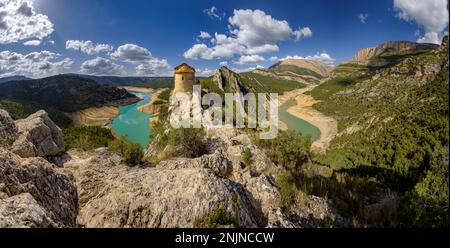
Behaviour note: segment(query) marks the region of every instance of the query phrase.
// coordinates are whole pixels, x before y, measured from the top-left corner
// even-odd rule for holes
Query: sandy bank
[[[129,98],[113,102],[101,107],[94,107],[82,110],[72,113],[66,113],[73,121],[74,125],[99,126],[105,126],[110,124],[113,120],[115,118],[120,114],[119,106],[131,104],[139,101],[139,98]]]
[[[154,89],[150,88],[140,87],[124,86],[120,86],[122,87],[117,87],[123,89],[124,89],[128,91],[133,91],[143,93],[150,93],[154,92]]]
[[[302,89],[298,89],[293,91],[287,92],[283,95],[279,97],[279,106],[283,105],[286,102],[291,99],[295,99],[297,104],[289,108],[287,112],[293,115],[306,121],[315,126],[320,130],[321,134],[318,140],[313,143],[311,150],[317,153],[324,153],[328,148],[332,139],[334,138],[338,131],[337,125],[337,121],[333,118],[325,115],[318,111],[312,108],[313,105],[319,102],[309,95],[305,95],[305,91],[306,92],[310,91],[317,86],[309,86]]]

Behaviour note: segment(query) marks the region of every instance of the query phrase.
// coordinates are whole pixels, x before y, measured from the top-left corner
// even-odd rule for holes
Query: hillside
[[[128,86],[143,87],[156,89],[161,88],[168,88],[173,87],[173,77],[128,77],[106,76],[95,76],[78,74],[74,74],[75,75],[87,79],[93,80],[101,84],[107,84],[115,86]]]
[[[294,80],[288,80],[254,72],[236,73],[226,67],[220,67],[213,76],[199,79],[203,89],[212,92],[222,94],[228,92],[241,92],[245,94],[249,92],[274,93],[284,94],[284,92],[305,87],[305,84],[299,82]]]
[[[0,98],[6,98],[16,100],[31,102],[46,106],[51,107],[64,112],[73,112],[91,107],[96,107],[115,102],[128,102],[136,100],[135,96],[122,89],[107,85],[99,84],[92,80],[86,79],[72,75],[60,75],[41,79],[21,81],[12,81],[0,85]]]
[[[272,66],[268,69],[257,69],[253,71],[253,73],[282,80],[294,81],[299,82],[303,84],[318,84],[323,78],[327,77],[332,69],[333,68],[321,62],[316,60],[296,59],[288,59],[279,62]]]
[[[379,49],[373,50],[367,49],[367,54],[358,53],[355,57],[358,62],[369,58],[365,64],[340,64],[332,73],[332,77],[323,84],[315,88],[310,94],[316,99],[321,101],[314,108],[338,120],[339,135],[331,142],[331,148],[326,155],[316,156],[314,160],[322,164],[326,164],[337,171],[343,171],[363,177],[370,177],[378,184],[389,189],[396,196],[392,199],[395,211],[391,210],[391,221],[396,220],[407,226],[435,226],[448,225],[448,188],[449,130],[448,93],[449,87],[448,70],[448,35],[440,47],[425,52],[420,45],[406,53],[401,45],[397,51],[389,51],[388,55],[381,53]],[[395,58],[394,62],[377,66],[370,62],[384,56],[390,56]],[[381,45],[389,50],[389,46]]]
[[[23,80],[29,80],[31,79],[24,76],[9,76],[11,77],[6,77],[0,78],[0,84],[12,81]]]
[[[389,63],[389,59],[402,59],[402,57],[406,57],[411,54],[423,53],[434,49],[438,46],[434,44],[427,44],[417,43],[406,41],[392,41],[381,44],[375,47],[367,48],[358,51],[356,55],[351,59],[350,63],[353,63],[365,65],[369,65],[381,60],[382,63],[384,57]]]

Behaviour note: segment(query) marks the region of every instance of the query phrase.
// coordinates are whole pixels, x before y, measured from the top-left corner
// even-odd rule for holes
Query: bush
[[[94,126],[79,126],[67,128],[63,130],[64,136],[65,146],[67,150],[72,149],[80,149],[85,151],[94,149],[102,147],[107,147],[109,142],[113,141],[114,139],[110,129]]]
[[[134,142],[129,141],[125,138],[121,137],[115,140],[114,140],[109,143],[109,148],[123,156],[127,164],[131,166],[135,166],[140,164],[141,162],[142,164],[144,154],[139,144]]]
[[[309,136],[305,137],[298,133],[294,131],[287,131],[285,132],[281,132],[275,139],[269,140],[262,140],[257,138],[257,136],[254,136],[255,143],[266,151],[266,153],[273,162],[284,167],[295,171],[303,164],[309,160],[309,151],[311,146],[311,142]]]
[[[251,166],[252,162],[253,162],[252,160],[252,156],[253,156],[249,148],[245,148],[243,152],[242,157],[243,165],[244,163],[245,167],[247,167]]]
[[[239,223],[238,218],[233,217],[233,215],[226,210],[225,206],[222,205],[215,209],[214,209],[208,214],[200,219],[194,221],[194,227],[201,228],[215,228],[221,225],[232,225],[235,227],[239,227]]]

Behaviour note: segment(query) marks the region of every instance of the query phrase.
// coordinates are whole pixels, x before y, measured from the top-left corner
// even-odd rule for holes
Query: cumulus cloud
[[[213,73],[213,71],[207,68],[203,69],[204,70],[200,69],[196,69],[197,75],[202,76],[206,76],[204,77],[211,76]]]
[[[14,52],[6,51],[0,51],[0,76],[5,77],[5,76],[22,75],[35,78],[40,77],[44,77],[62,73],[66,71],[72,67],[73,63],[72,59],[66,58],[61,60],[57,60],[61,55],[48,51],[33,52],[28,54],[23,54]]]
[[[202,31],[200,31],[200,35],[199,33],[198,38],[204,39],[208,39],[212,37],[211,36],[208,32]]]
[[[265,61],[264,57],[263,57],[259,55],[248,55],[246,56],[241,56],[238,61],[234,61],[235,64],[241,65],[254,64]]]
[[[222,66],[227,66],[228,64],[228,62],[227,61],[223,61],[219,63],[221,67]]]
[[[284,58],[278,59],[281,61],[289,59],[293,59],[308,60],[314,60],[321,61],[321,62],[330,66],[334,66],[336,59],[332,58],[329,54],[325,53],[317,53],[316,55],[312,56],[305,56],[307,57],[299,56],[288,56]]]
[[[117,50],[111,54],[111,59],[126,62],[131,64],[136,65],[136,73],[139,75],[153,75],[157,70],[162,69],[169,69],[170,65],[166,59],[159,59],[152,56],[151,52],[147,49],[134,44],[126,44],[117,48]]]
[[[369,16],[367,13],[360,13],[362,14],[358,15],[358,19],[361,23],[365,24],[366,23]]]
[[[222,20],[226,15],[226,13],[224,12],[219,12],[217,8],[214,6],[211,7],[211,8],[203,10],[203,14],[204,13],[210,17],[211,19],[215,19]]]
[[[308,27],[301,28],[301,26],[299,29],[293,32],[293,36],[294,35],[296,40],[298,41],[305,38],[309,38],[313,36],[312,30]]]
[[[290,39],[293,32],[287,21],[274,19],[273,17],[260,10],[234,10],[233,15],[228,19],[230,36],[224,34],[216,33],[211,41],[213,44],[209,46],[203,43],[199,43],[194,45],[183,54],[184,57],[190,59],[205,59],[209,60],[217,58],[228,58],[237,55],[252,55],[279,51],[279,46],[275,43]],[[309,37],[313,34],[309,28],[305,28],[303,35]]]
[[[66,49],[68,49],[80,51],[86,54],[91,55],[97,54],[105,52],[110,52],[113,50],[113,46],[106,44],[97,44],[89,40],[85,41],[81,40],[69,40],[67,41],[66,42]]]
[[[2,0],[2,4],[0,6],[0,44],[9,44],[28,39],[34,39],[41,40],[53,33],[54,29],[54,26],[47,16],[36,12],[33,5],[33,1],[29,0]]]
[[[42,43],[41,42],[40,40],[29,40],[31,41],[27,41],[23,43],[25,46],[38,46]]]
[[[269,58],[269,61],[274,62],[278,62],[280,60],[277,56],[273,56]]]
[[[397,13],[396,15],[399,19],[411,22],[416,22],[419,26],[423,28],[425,32],[424,36],[419,38],[417,42],[426,43],[431,43],[440,44],[445,31],[448,27],[449,21],[449,14],[447,6],[447,0],[429,0],[425,1],[419,0],[394,0],[394,7]]]
[[[83,62],[80,68],[80,72],[85,74],[102,76],[107,75],[115,75],[120,76],[125,74],[125,70],[123,66],[113,63],[111,60],[99,57],[97,57],[97,58]]]

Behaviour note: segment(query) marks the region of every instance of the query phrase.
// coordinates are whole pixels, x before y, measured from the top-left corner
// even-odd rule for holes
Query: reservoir
[[[318,128],[302,119],[290,114],[287,110],[291,107],[296,105],[296,101],[293,99],[291,99],[281,106],[280,105],[279,112],[279,119],[287,125],[289,130],[293,130],[302,134],[303,135],[308,135],[311,137],[311,141],[313,142],[319,139],[320,135],[321,134],[319,129]]]
[[[138,143],[144,150],[150,142],[151,130],[149,126],[149,121],[150,115],[143,112],[138,111],[137,108],[150,102],[152,95],[133,91],[129,92],[133,94],[142,99],[142,100],[136,103],[129,105],[119,107],[120,114],[113,121],[110,127],[112,128],[117,135],[122,136],[127,136],[128,140]]]

